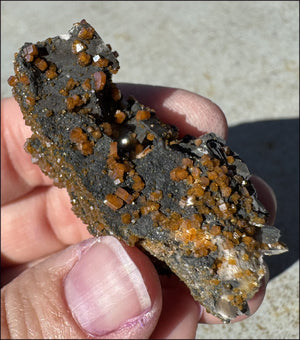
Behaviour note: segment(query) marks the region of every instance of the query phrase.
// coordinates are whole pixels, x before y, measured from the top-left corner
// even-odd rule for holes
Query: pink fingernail
[[[144,314],[151,306],[151,301],[142,276],[136,265],[131,259],[119,241],[112,237],[102,237],[99,242],[92,242],[90,249],[85,247],[78,262],[73,267],[66,277],[64,284],[64,288],[66,299],[73,316],[84,331],[92,335],[98,336],[110,333],[118,329],[124,324],[132,319]]]

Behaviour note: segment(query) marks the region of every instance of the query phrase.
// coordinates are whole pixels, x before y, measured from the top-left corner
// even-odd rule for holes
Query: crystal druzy
[[[89,231],[93,236],[112,235],[132,246],[136,246],[165,265],[188,286],[193,297],[211,313],[227,323],[239,314],[249,313],[247,299],[252,298],[259,288],[266,269],[263,263],[263,255],[273,255],[285,251],[287,247],[278,241],[280,234],[277,228],[267,225],[268,212],[258,200],[255,189],[251,183],[249,170],[237,154],[228,147],[223,140],[212,133],[196,138],[188,135],[179,140],[177,128],[162,122],[155,116],[155,112],[132,98],[125,100],[111,77],[119,70],[118,54],[107,45],[86,21],[74,24],[69,33],[35,43],[25,43],[15,55],[14,69],[16,74],[7,80],[13,88],[13,94],[20,106],[26,124],[31,126],[33,135],[27,141],[24,149],[32,155],[32,162],[38,164],[42,171],[54,180],[54,185],[68,189],[73,210],[88,226]]]

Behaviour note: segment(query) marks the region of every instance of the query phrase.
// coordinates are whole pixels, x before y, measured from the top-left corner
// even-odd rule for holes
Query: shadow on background
[[[299,257],[299,119],[283,119],[278,120],[254,122],[242,124],[229,128],[228,139],[228,146],[234,151],[238,153],[248,166],[251,173],[262,177],[273,189],[276,195],[277,201],[277,212],[275,224],[281,231],[281,236],[280,240],[288,246],[290,252],[275,256],[265,256],[264,258],[270,269],[270,279],[276,276],[293,264]]]

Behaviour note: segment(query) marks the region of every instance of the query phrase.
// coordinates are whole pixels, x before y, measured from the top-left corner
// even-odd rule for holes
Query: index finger
[[[157,117],[166,123],[174,125],[179,128],[180,138],[187,134],[197,137],[206,133],[212,132],[226,140],[228,127],[226,118],[222,110],[217,105],[207,98],[192,92],[176,88],[138,84],[120,83],[118,85],[125,97],[132,95],[143,104],[155,110]]]

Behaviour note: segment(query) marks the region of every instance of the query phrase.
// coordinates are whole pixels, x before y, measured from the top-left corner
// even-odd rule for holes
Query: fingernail
[[[199,302],[198,304],[199,312],[198,316],[198,320],[200,321],[204,313],[204,308]]]
[[[104,335],[113,332],[131,320],[143,315],[151,306],[151,301],[141,273],[117,239],[108,236],[100,238],[98,242],[94,241],[88,249],[84,246],[79,260],[67,275],[64,282],[64,288],[66,300],[74,318],[84,331],[91,335],[98,336]]]

